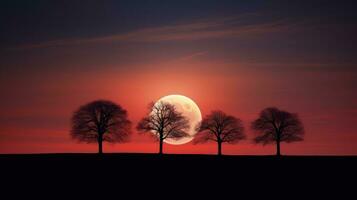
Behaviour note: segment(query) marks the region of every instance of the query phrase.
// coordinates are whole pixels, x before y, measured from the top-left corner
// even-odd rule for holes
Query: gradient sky
[[[282,154],[357,155],[357,13],[352,1],[215,1],[75,1],[8,1],[0,2],[0,111],[0,153],[92,152],[98,151],[96,144],[81,144],[72,140],[69,134],[71,113],[81,105],[96,99],[106,99],[116,102],[128,110],[130,119],[135,124],[145,114],[148,103],[168,94],[180,94],[192,98],[201,109],[203,116],[213,110],[220,109],[242,119],[249,139],[235,145],[223,145],[223,154],[275,154],[274,146],[255,145],[251,141],[254,135],[248,126],[264,107],[274,106],[299,114],[305,126],[306,134],[304,142],[282,145]],[[124,144],[104,144],[104,152],[158,152],[158,144],[149,137],[140,135],[134,129],[131,142]],[[215,144],[194,145],[187,144],[179,146],[164,145],[165,153],[217,153]]]

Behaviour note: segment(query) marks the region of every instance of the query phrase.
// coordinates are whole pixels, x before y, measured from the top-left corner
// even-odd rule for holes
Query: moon
[[[191,141],[194,137],[196,133],[195,127],[202,119],[201,111],[200,110],[196,103],[191,99],[185,96],[181,95],[169,95],[161,98],[154,104],[156,104],[160,102],[168,103],[174,105],[177,111],[181,113],[185,117],[189,120],[189,123],[190,127],[188,131],[189,136],[178,139],[166,138],[163,142],[174,145],[180,145],[185,144]]]

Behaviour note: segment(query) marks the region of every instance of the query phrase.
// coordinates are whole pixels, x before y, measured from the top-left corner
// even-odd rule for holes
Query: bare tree
[[[140,121],[137,126],[137,130],[141,132],[150,132],[156,135],[159,140],[159,154],[163,154],[163,141],[168,138],[177,139],[184,137],[189,136],[187,132],[190,126],[188,120],[180,113],[176,109],[174,105],[167,103],[163,102],[159,102],[155,104],[151,103],[149,106],[149,114]]]
[[[222,143],[229,143],[233,144],[238,142],[246,138],[244,132],[244,128],[240,119],[230,115],[228,115],[221,111],[213,111],[208,115],[207,115],[197,127],[198,134],[197,134],[193,144],[208,142],[206,141],[212,141],[217,142],[218,148],[218,155],[222,155]]]
[[[251,126],[253,130],[257,131],[259,135],[254,139],[254,143],[261,143],[264,145],[271,143],[276,143],[277,153],[276,151],[277,156],[280,156],[280,142],[286,142],[288,143],[298,141],[302,141],[304,133],[304,128],[297,114],[287,112],[274,107],[270,107],[261,111],[259,118],[252,122]]]
[[[82,106],[73,114],[72,119],[72,125],[71,134],[72,138],[82,142],[92,143],[97,142],[99,150],[99,154],[102,154],[102,142],[105,141],[113,143],[118,142],[125,142],[128,137],[130,133],[131,122],[127,119],[127,111],[120,106],[112,102],[104,100],[98,100]]]

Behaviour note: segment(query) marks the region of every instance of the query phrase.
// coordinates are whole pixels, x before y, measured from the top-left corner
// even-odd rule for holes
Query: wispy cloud
[[[198,52],[188,55],[181,57],[175,60],[178,61],[185,61],[194,59],[194,58],[206,55],[208,52],[209,51],[202,51]]]
[[[213,20],[203,20],[196,22],[190,23],[176,24],[158,27],[146,28],[124,33],[120,33],[112,35],[91,38],[67,39],[51,41],[41,43],[22,46],[21,48],[42,48],[55,46],[74,45],[97,43],[126,42],[150,42],[173,41],[188,41],[208,39],[229,38],[268,33],[282,31],[291,29],[294,25],[284,21],[280,21],[253,23],[247,23],[246,18],[234,17],[230,17],[226,18],[222,18]]]

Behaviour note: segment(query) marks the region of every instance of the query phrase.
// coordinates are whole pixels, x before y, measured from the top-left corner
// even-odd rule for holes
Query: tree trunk
[[[276,142],[277,147],[276,156],[279,157],[281,156],[280,149],[280,140],[279,138]]]
[[[102,134],[99,134],[98,141],[98,153],[101,154],[103,153],[102,149],[102,145],[103,139]]]
[[[160,139],[159,143],[160,141],[159,148],[159,154],[162,155],[163,153],[163,140],[161,137]]]
[[[222,142],[220,141],[216,142],[218,143],[218,156],[221,156],[222,154]]]

